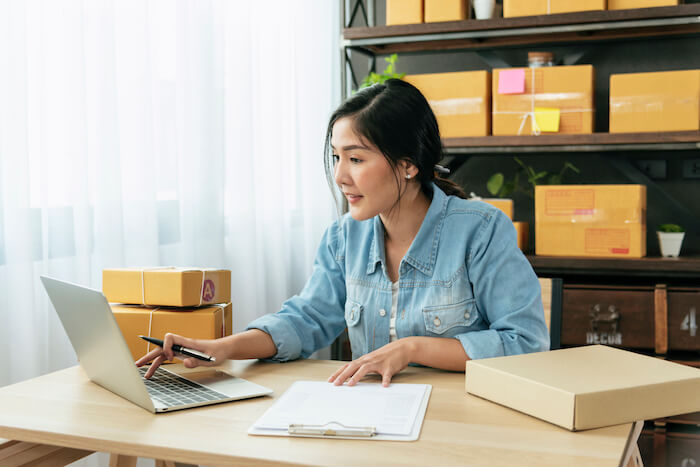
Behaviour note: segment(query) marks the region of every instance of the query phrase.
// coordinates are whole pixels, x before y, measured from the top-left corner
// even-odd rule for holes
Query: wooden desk
[[[246,430],[295,380],[324,380],[339,366],[339,362],[306,360],[282,364],[264,363],[255,361],[227,362],[228,368],[235,374],[274,389],[274,396],[247,400],[164,414],[154,415],[90,382],[78,366],[0,388],[0,438],[63,446],[75,449],[96,451],[206,465],[269,465],[273,464],[342,465],[358,466],[376,462],[385,465],[476,464],[483,465],[584,466],[619,466],[627,446],[636,442],[631,424],[575,433],[464,393],[464,375],[423,368],[410,368],[393,378],[396,383],[431,383],[433,389],[420,437],[417,442],[392,442],[357,440],[331,440],[296,438],[249,436]]]

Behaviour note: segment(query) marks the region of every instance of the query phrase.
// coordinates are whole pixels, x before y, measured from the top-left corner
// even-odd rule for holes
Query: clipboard
[[[355,386],[338,386],[325,382],[297,381],[249,428],[248,433],[254,435],[337,439],[411,441],[418,440],[432,389],[430,384],[392,384],[387,388],[382,387],[380,383],[359,383]]]

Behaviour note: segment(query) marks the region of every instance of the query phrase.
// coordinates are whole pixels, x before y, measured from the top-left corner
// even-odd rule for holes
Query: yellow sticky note
[[[560,108],[535,108],[535,116],[534,120],[533,131],[538,127],[541,132],[559,132],[560,114]]]

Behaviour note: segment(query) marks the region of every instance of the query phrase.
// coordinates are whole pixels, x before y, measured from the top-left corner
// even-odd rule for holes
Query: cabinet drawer
[[[634,349],[655,349],[654,323],[654,289],[650,287],[608,287],[581,285],[568,285],[564,287],[563,294],[561,341],[562,345],[604,344]]]
[[[666,437],[666,465],[670,466],[687,467],[700,466],[700,427],[693,430],[689,430],[679,433],[673,432],[669,430]]]
[[[700,351],[700,331],[698,327],[700,324],[700,289],[695,289],[677,290],[669,289],[668,294],[668,345],[670,350],[693,351]]]
[[[689,414],[685,414],[669,417],[665,420],[670,423],[694,424],[700,427],[700,412],[697,412]],[[700,464],[697,465],[700,467]]]

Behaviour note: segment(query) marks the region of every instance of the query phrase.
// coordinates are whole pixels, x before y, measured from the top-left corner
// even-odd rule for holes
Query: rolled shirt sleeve
[[[270,359],[276,361],[285,361],[308,357],[315,351],[330,345],[345,327],[344,306],[346,295],[343,240],[340,232],[342,219],[329,227],[324,234],[317,252],[312,273],[301,293],[284,302],[279,312],[260,317],[249,324],[246,329],[259,329],[269,334],[276,346],[278,352]]]

